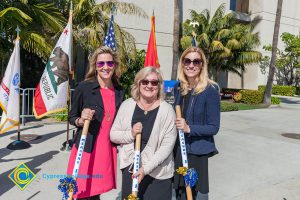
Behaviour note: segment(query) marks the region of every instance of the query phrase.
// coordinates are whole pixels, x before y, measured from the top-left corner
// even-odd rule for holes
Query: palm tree
[[[273,84],[275,70],[276,54],[278,41],[279,35],[280,22],[281,18],[282,6],[283,0],[278,0],[277,5],[276,17],[275,22],[273,38],[272,47],[272,53],[270,65],[268,78],[266,88],[264,95],[264,103],[270,105],[271,103],[272,84]]]
[[[20,25],[21,31],[20,35],[21,39],[21,48],[28,52],[33,53],[37,55],[42,58],[46,59],[49,55],[52,49],[53,42],[52,41],[51,36],[53,36],[59,31],[63,28],[64,18],[52,4],[43,3],[42,0],[39,1],[18,0],[14,1],[3,1],[1,5],[0,18],[1,25],[0,32],[0,39],[7,42],[12,43],[16,35],[15,28]]]
[[[191,19],[186,20],[183,24],[183,36],[181,39],[181,44],[184,49],[191,45],[193,30],[197,35],[196,39],[198,46],[202,48],[207,56],[210,73],[214,78],[216,82],[221,71],[237,73],[241,76],[247,64],[258,62],[261,58],[261,53],[252,49],[256,48],[260,43],[259,38],[257,33],[252,33],[254,28],[254,24],[242,24],[235,20],[233,14],[231,13],[225,15],[225,4],[221,4],[212,17],[207,9],[198,14],[195,10],[191,10]],[[190,26],[190,22],[198,22],[199,26],[194,27]]]
[[[24,76],[22,74],[21,85],[23,87],[35,87],[40,78],[41,72],[44,68],[45,63],[49,56],[53,48],[54,42],[53,38],[61,31],[66,20],[53,5],[54,4],[45,3],[45,0],[36,0],[32,1],[24,0],[3,0],[0,5],[0,50],[1,72],[3,75],[10,54],[13,48],[13,42],[16,37],[16,27],[19,26],[21,30],[20,34],[21,58],[21,72]]]
[[[149,17],[143,10],[132,3],[121,2],[114,0],[110,0],[106,1],[96,4],[95,0],[73,0],[74,6],[73,25],[74,35],[75,39],[74,42],[80,45],[83,49],[89,53],[91,53],[94,49],[103,44],[105,35],[106,35],[110,20],[110,15],[113,7],[115,8],[115,12],[119,12],[123,14],[127,14],[136,15],[145,18]],[[134,59],[136,54],[135,40],[133,36],[128,32],[121,28],[121,26],[114,22],[115,35],[117,51],[122,61],[122,69],[126,70],[125,68],[126,58]]]
[[[176,79],[177,75],[178,64],[179,58],[179,51],[180,33],[180,24],[182,5],[181,6],[182,1],[180,0],[174,0],[174,13],[173,32],[173,55],[172,72],[171,79],[174,80]]]

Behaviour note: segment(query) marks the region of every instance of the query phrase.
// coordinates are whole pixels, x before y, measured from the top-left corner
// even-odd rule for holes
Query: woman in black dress
[[[194,47],[190,47],[184,51],[180,59],[178,70],[179,84],[175,86],[174,95],[175,93],[175,105],[180,105],[183,118],[176,118],[176,125],[177,129],[184,130],[185,135],[185,139],[189,168],[194,168],[197,172],[199,178],[192,190],[193,195],[193,199],[202,200],[208,200],[209,185],[208,170],[208,158],[216,154],[217,152],[214,141],[214,135],[218,134],[220,123],[220,105],[219,88],[217,84],[208,78],[207,62],[204,53],[200,48]],[[186,199],[185,184],[183,177],[175,172],[174,179],[174,185],[177,200]],[[179,141],[177,140],[174,150],[175,164],[175,170],[182,165],[182,161]]]

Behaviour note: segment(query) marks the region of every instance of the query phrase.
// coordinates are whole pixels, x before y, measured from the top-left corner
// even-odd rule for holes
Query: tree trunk
[[[171,79],[174,80],[177,78],[177,74],[179,57],[179,40],[180,20],[180,9],[181,5],[180,4],[180,0],[174,0],[174,12],[173,37],[173,57],[172,68],[172,72]]]
[[[271,103],[271,97],[273,80],[274,78],[275,68],[276,54],[278,42],[279,33],[281,14],[282,8],[282,4],[283,0],[278,0],[277,5],[276,17],[275,22],[273,39],[272,46],[272,53],[269,71],[268,79],[265,92],[264,95],[264,103],[270,105]]]

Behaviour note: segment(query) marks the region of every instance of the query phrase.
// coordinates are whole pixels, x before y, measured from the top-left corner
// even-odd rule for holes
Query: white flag
[[[33,110],[36,118],[40,118],[45,116],[49,114],[61,111],[67,107],[68,89],[69,70],[71,63],[72,37],[72,22],[70,19],[69,22],[65,28],[58,41],[54,49],[51,54],[43,74],[35,92]]]
[[[15,46],[4,75],[3,79],[1,83],[0,92],[0,105],[3,111],[2,114],[0,128],[0,133],[3,133],[8,130],[19,124],[20,100],[19,94],[20,90],[20,54],[19,39],[17,38],[15,42]]]

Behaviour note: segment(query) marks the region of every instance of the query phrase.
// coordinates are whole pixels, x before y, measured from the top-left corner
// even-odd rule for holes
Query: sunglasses
[[[96,61],[96,65],[99,69],[100,68],[104,67],[105,64],[109,67],[111,68],[115,66],[115,62],[113,61],[105,61],[107,62],[103,61],[98,61],[97,63]]]
[[[184,66],[189,66],[192,62],[193,64],[193,66],[198,67],[203,64],[203,60],[199,59],[196,59],[192,60],[188,58],[184,58],[183,61]]]
[[[152,81],[148,80],[144,79],[145,80],[141,80],[140,83],[141,84],[145,86],[149,84],[149,83],[153,86],[158,86],[159,82],[158,80],[150,80]]]

